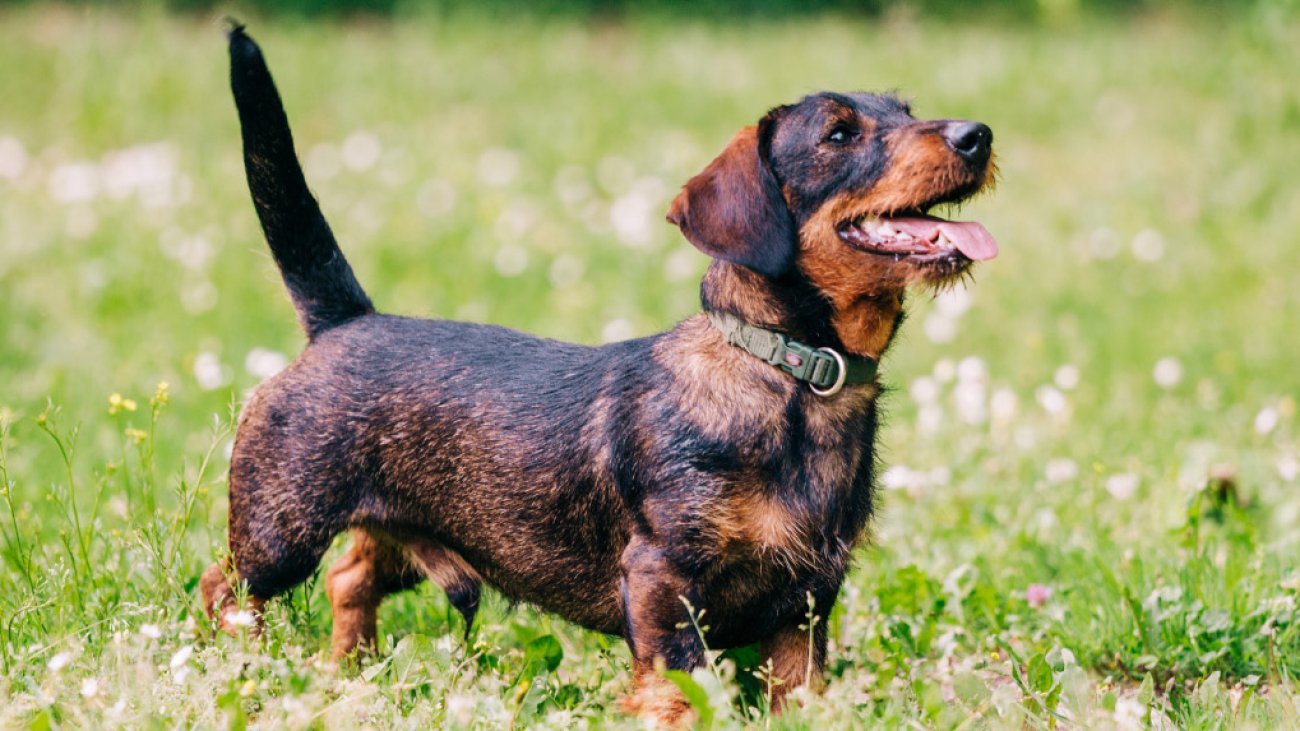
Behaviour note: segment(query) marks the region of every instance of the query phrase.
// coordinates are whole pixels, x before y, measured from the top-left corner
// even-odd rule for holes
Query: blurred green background
[[[191,616],[193,580],[224,542],[224,436],[204,481],[192,470],[232,405],[304,344],[247,197],[219,17],[236,14],[264,48],[284,98],[309,180],[357,274],[381,311],[497,323],[551,337],[595,343],[659,331],[698,309],[697,281],[707,262],[661,217],[679,186],[770,107],[818,90],[900,90],[920,116],[977,118],[993,127],[1001,174],[996,191],[950,214],[982,221],[1002,245],[969,287],[936,298],[916,293],[907,325],[885,363],[890,419],[882,434],[886,489],[875,542],[846,590],[828,699],[805,718],[839,717],[850,706],[881,721],[955,726],[984,706],[945,703],[953,661],[983,673],[1008,661],[1001,641],[1032,657],[1068,650],[1094,684],[1076,714],[1115,712],[1114,692],[1191,726],[1235,713],[1268,725],[1296,719],[1293,678],[1300,658],[1300,496],[1296,416],[1300,374],[1300,21],[1296,2],[941,2],[705,3],[379,4],[173,4],[0,4],[0,421],[6,422],[4,565],[0,581],[9,718],[35,719],[41,692],[77,695],[77,678],[130,664],[107,658],[111,627],[133,632],[143,617],[180,626]],[[439,594],[426,588],[385,608],[384,625],[397,636],[452,627]],[[310,655],[325,645],[324,599],[315,589],[291,604],[276,641]],[[484,636],[508,649],[552,628],[551,621],[500,606],[488,610]],[[565,661],[586,710],[610,704],[625,673],[594,670],[588,688]],[[141,700],[141,717],[216,724],[198,702],[179,700],[165,713]],[[45,664],[70,645],[87,658],[81,676],[52,675]],[[72,470],[41,426],[80,430]],[[556,627],[570,656],[589,656],[603,640]],[[1222,700],[1263,680],[1275,688],[1264,707]],[[153,430],[146,401],[165,380],[171,401]],[[1009,724],[1047,724],[1055,715],[1027,702]],[[385,713],[443,716],[403,695]],[[1168,701],[1199,682],[1226,695]],[[1054,591],[1045,609],[1026,602],[1030,583]],[[178,649],[171,639],[147,651],[162,668]],[[214,658],[204,682],[227,682]],[[1071,664],[1047,679],[1064,688]]]

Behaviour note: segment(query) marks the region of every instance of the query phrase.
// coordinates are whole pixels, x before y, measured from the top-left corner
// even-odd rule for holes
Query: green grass
[[[487,321],[581,342],[653,332],[696,310],[696,281],[706,262],[659,218],[676,188],[768,107],[816,89],[903,89],[922,115],[980,118],[995,129],[1002,173],[997,193],[964,207],[999,237],[1003,252],[963,295],[912,302],[912,316],[885,366],[890,417],[880,446],[889,466],[872,546],[864,547],[831,621],[828,688],[777,720],[756,714],[763,701],[740,653],[695,676],[715,724],[787,727],[1294,727],[1300,724],[1300,440],[1295,406],[1300,389],[1300,192],[1300,50],[1296,17],[1261,8],[1216,24],[1175,16],[1036,28],[976,22],[816,20],[699,25],[679,20],[584,26],[574,21],[507,23],[410,17],[387,23],[251,22],[279,80],[312,183],[363,283],[384,311]],[[271,607],[266,639],[207,639],[195,611],[197,575],[225,545],[224,469],[232,407],[259,378],[246,367],[296,353],[303,342],[257,227],[244,185],[221,35],[207,20],[34,7],[0,10],[0,446],[0,726],[86,726],[635,726],[613,710],[631,680],[623,644],[491,597],[468,649],[445,598],[427,586],[384,604],[381,659],[357,671],[327,668],[328,607],[316,581]],[[155,177],[133,180],[117,170],[126,158]]]

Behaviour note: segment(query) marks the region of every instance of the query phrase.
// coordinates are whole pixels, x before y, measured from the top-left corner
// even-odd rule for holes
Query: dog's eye
[[[845,144],[857,138],[857,130],[847,125],[837,125],[828,133],[824,140],[825,143],[839,145]]]

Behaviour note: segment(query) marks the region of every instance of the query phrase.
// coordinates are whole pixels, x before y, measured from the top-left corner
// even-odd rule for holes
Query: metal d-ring
[[[817,350],[830,354],[836,362],[838,373],[835,382],[830,386],[823,390],[814,385],[810,384],[810,387],[813,393],[819,396],[826,397],[832,396],[839,392],[844,386],[847,376],[847,366],[843,356],[833,349],[828,347],[822,347]]]

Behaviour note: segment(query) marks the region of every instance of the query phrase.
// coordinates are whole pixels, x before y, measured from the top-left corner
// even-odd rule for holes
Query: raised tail
[[[259,47],[244,31],[243,26],[232,22],[228,33],[231,64],[231,85],[241,125],[247,180],[260,223],[303,326],[309,337],[347,320],[375,312],[372,304],[356,279],[307,185],[295,152],[288,121],[275,86]]]

